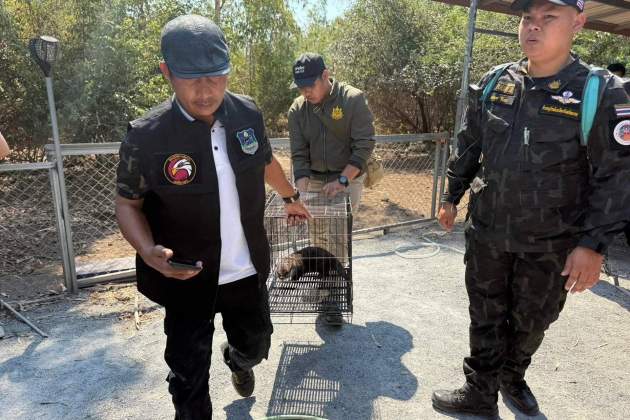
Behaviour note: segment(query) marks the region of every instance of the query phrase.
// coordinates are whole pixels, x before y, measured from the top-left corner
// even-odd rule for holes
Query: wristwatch
[[[298,190],[295,190],[295,194],[291,196],[287,197],[282,197],[283,201],[287,204],[290,204],[295,202],[299,200],[300,196],[300,194]]]
[[[349,181],[347,177],[343,175],[340,175],[338,178],[338,182],[345,187],[348,187],[349,185]]]

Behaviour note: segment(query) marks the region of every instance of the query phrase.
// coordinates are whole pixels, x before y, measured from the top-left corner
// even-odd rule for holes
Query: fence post
[[[435,149],[434,165],[433,178],[432,200],[431,207],[431,217],[432,219],[436,217],[436,208],[437,192],[438,180],[440,169],[441,145],[441,140],[436,138],[435,143],[436,146]]]
[[[50,76],[45,77],[51,122],[53,133],[53,139],[55,156],[56,168],[58,175],[58,185],[59,201],[67,245],[68,265],[67,267],[70,274],[70,284],[66,286],[72,294],[78,291],[76,275],[73,246],[72,241],[70,214],[66,192],[63,163],[57,119],[52,81]]]
[[[63,217],[59,181],[58,174],[55,168],[49,168],[49,177],[54,208],[57,225],[56,229],[58,234],[58,240],[61,248],[64,279],[64,285],[68,290],[72,290],[73,278],[70,261],[70,256],[68,250],[68,243]]]

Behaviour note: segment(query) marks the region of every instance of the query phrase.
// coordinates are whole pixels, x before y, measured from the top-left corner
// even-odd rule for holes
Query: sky
[[[342,15],[350,6],[353,0],[328,0],[326,7],[326,16],[329,21],[333,20],[337,17]],[[293,9],[295,13],[295,17],[300,27],[305,27],[308,19],[307,13],[309,9],[301,7],[297,7],[295,3],[294,4]],[[313,0],[311,3],[317,4],[317,0]]]

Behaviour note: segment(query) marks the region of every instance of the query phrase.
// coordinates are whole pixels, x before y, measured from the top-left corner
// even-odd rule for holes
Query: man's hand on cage
[[[447,231],[451,232],[453,228],[455,219],[457,215],[457,210],[456,206],[452,203],[448,202],[444,202],[440,207],[438,215],[438,221],[441,226]]]
[[[295,225],[299,223],[312,218],[311,214],[300,200],[294,202],[285,204],[285,209],[287,213],[287,219],[289,225]]]
[[[322,192],[324,193],[326,197],[333,197],[337,195],[337,194],[346,190],[346,187],[340,183],[338,182],[340,181],[335,180],[335,181],[328,183],[322,188]]]
[[[309,177],[303,177],[299,179],[298,179],[296,183],[296,185],[297,189],[301,192],[305,192],[308,191],[308,186],[310,179]]]
[[[199,273],[199,270],[188,270],[179,268],[175,268],[169,264],[169,260],[173,257],[174,254],[172,250],[161,245],[154,245],[154,246],[140,254],[145,263],[165,276],[171,278],[179,280],[187,280],[193,277]],[[197,262],[197,266],[201,267],[201,262]]]

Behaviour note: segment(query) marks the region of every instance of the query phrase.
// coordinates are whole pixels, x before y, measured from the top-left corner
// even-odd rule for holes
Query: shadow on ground
[[[618,287],[606,281],[599,281],[594,287],[590,289],[592,292],[601,297],[609,300],[616,303],[623,308],[628,311],[630,311],[630,293],[625,292]]]
[[[299,343],[284,343],[268,409],[267,415],[312,415],[332,420],[339,419],[382,419],[375,401],[379,397],[386,397],[397,400],[410,400],[418,390],[418,380],[402,362],[402,357],[413,348],[413,338],[407,330],[388,322],[369,322],[364,326],[346,324],[341,328],[328,326],[319,318],[315,329],[325,344]]]
[[[144,361],[133,357],[122,357],[117,347],[122,346],[120,335],[112,329],[112,320],[122,315],[114,312],[104,316],[93,316],[72,313],[73,305],[65,307],[67,316],[57,313],[63,321],[51,319],[51,324],[39,326],[48,332],[51,338],[43,339],[35,335],[25,337],[18,335],[17,339],[0,341],[0,354],[6,350],[5,357],[0,357],[0,405],[2,409],[1,418],[44,418],[49,419],[88,418],[102,412],[103,406],[124,398],[127,393],[136,386],[145,374]],[[10,319],[11,327],[22,327]]]

